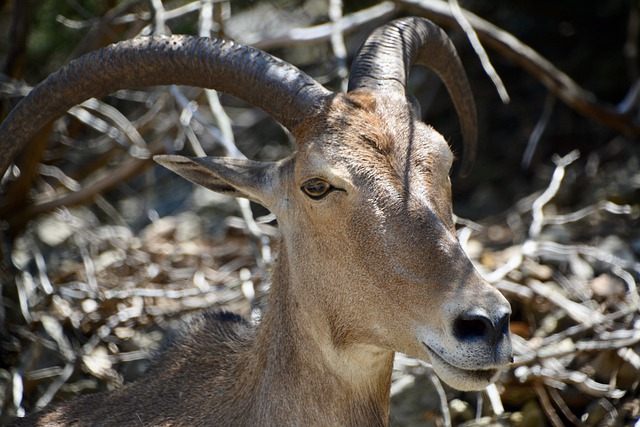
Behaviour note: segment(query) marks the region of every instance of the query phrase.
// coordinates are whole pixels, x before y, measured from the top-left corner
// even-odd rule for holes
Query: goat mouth
[[[448,361],[436,351],[425,343],[422,342],[427,351],[432,365],[436,373],[443,381],[454,388],[464,391],[472,391],[481,390],[485,388],[496,380],[503,369],[498,368],[474,369],[462,368],[455,365]]]

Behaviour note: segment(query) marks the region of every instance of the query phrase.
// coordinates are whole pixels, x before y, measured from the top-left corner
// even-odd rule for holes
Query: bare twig
[[[34,407],[37,409],[41,409],[50,403],[54,398],[59,389],[67,382],[75,370],[75,362],[68,362],[65,366],[56,377],[49,385],[46,390],[39,398],[36,402]]]
[[[573,302],[551,287],[543,283],[536,280],[530,280],[527,284],[538,295],[542,296],[567,313],[571,318],[580,323],[587,324],[594,324],[591,322],[600,322],[602,318],[601,314],[594,311],[582,304]]]
[[[104,176],[97,178],[77,191],[57,199],[52,200],[33,205],[24,210],[19,217],[13,221],[22,223],[27,221],[38,215],[63,206],[76,206],[94,199],[99,194],[129,178],[139,173],[142,169],[150,164],[150,159],[132,159],[123,163],[109,172]],[[165,147],[160,144],[156,144],[149,147],[149,155],[161,154],[165,151]]]
[[[481,62],[482,66],[486,73],[490,78],[496,88],[501,99],[504,104],[508,104],[510,102],[510,98],[506,89],[501,79],[492,64],[485,50],[480,41],[476,32],[465,16],[457,0],[448,0],[451,8],[451,12],[460,27],[464,32]]]
[[[621,114],[632,114],[634,109],[640,107],[640,78],[633,84],[632,84],[626,95],[622,101],[616,106],[617,111]]]
[[[571,257],[577,254],[592,257],[607,264],[625,269],[631,269],[640,273],[640,263],[623,259],[612,254],[594,247],[583,245],[567,245],[546,241],[541,241],[535,242],[530,240],[525,243],[522,248],[523,252],[526,256],[540,256],[558,260],[567,260]]]
[[[605,200],[571,213],[560,215],[548,215],[543,219],[544,224],[565,224],[578,221],[599,211],[603,210],[613,214],[629,214],[633,211],[630,205],[619,205]]]
[[[11,380],[12,378],[12,403],[17,416],[21,417],[25,415],[25,410],[22,406],[22,402],[24,397],[24,386],[23,377],[19,370],[13,370]]]
[[[150,4],[153,10],[153,18],[155,26],[154,33],[160,35],[168,34],[168,28],[166,25],[165,11],[164,6],[161,0],[150,0]]]
[[[80,240],[75,234],[74,238],[79,249],[83,262],[88,286],[88,290],[95,295],[98,293],[98,282],[96,278],[95,271],[95,267],[92,259],[87,248],[85,243]]]
[[[553,401],[560,410],[565,417],[573,424],[578,427],[583,425],[580,419],[575,416],[564,400],[560,394],[555,388],[549,387],[547,390],[549,394]]]
[[[199,10],[202,5],[200,1],[193,1],[193,2],[171,9],[164,11],[164,18],[165,26],[168,21],[176,19]],[[113,20],[115,24],[124,24],[138,21],[139,20],[150,20],[154,16],[149,12],[141,12],[139,13],[124,15]],[[139,35],[150,35],[154,26],[148,25],[140,31]]]
[[[331,44],[336,61],[337,74],[340,79],[340,83],[341,91],[346,92],[348,83],[347,78],[348,74],[346,62],[347,52],[344,40],[342,21],[343,16],[342,11],[342,0],[330,0],[329,5],[329,16],[333,26],[331,37]]]
[[[536,351],[529,346],[523,348],[523,355],[517,358],[512,367],[528,365],[541,360],[547,359],[551,360],[574,354],[577,352],[593,352],[613,350],[617,350],[632,346],[640,342],[640,334],[630,332],[631,337],[613,340],[612,339],[597,341],[579,341],[573,344],[570,348],[565,348],[557,349],[549,347],[542,347]],[[546,372],[538,371],[539,374],[547,373],[552,371],[548,370]]]
[[[438,394],[440,406],[443,419],[443,425],[446,427],[451,427],[452,425],[451,417],[447,401],[448,402],[446,393],[439,378],[435,374],[431,365],[425,363],[420,360],[420,364],[425,368],[425,371],[432,384],[436,390],[437,394]]]
[[[611,389],[609,385],[596,382],[586,374],[581,372],[546,368],[539,365],[535,365],[530,367],[521,366],[514,371],[515,375],[523,380],[529,377],[554,380],[563,383],[575,385],[580,390],[592,396],[598,397],[621,398],[626,393],[622,390],[616,389]]]
[[[534,389],[545,412],[549,420],[554,427],[563,427],[562,421],[559,417],[550,401],[544,385],[541,381],[534,381],[533,383]]]
[[[34,239],[30,238],[29,241],[29,247],[33,255],[38,272],[38,278],[41,286],[44,292],[48,295],[53,294],[53,288],[47,273],[47,269],[44,257],[39,247],[36,243]]]
[[[212,31],[214,30],[215,22],[213,18],[213,0],[200,0],[201,6],[199,17],[198,32],[199,36],[204,37],[211,37]]]
[[[628,292],[631,302],[631,306],[640,309],[640,297],[635,279],[632,275],[623,269],[618,266],[612,266],[612,272],[626,283],[628,288]]]
[[[484,276],[487,281],[494,284],[499,282],[503,280],[511,271],[518,269],[521,265],[524,259],[522,252],[519,251],[511,257],[506,263],[499,268],[488,274]]]
[[[524,169],[528,169],[530,166],[538,144],[543,133],[546,128],[551,117],[556,98],[552,94],[548,94],[544,105],[542,114],[530,135],[523,157],[521,164]]]
[[[492,384],[486,387],[485,391],[489,399],[490,404],[494,414],[497,415],[502,415],[504,412],[504,408],[500,394],[495,384]]]
[[[38,167],[38,172],[43,176],[47,176],[52,177],[58,180],[63,186],[72,191],[79,191],[81,187],[80,183],[67,175],[59,168],[51,165],[39,164]]]
[[[548,187],[534,202],[532,206],[532,214],[533,220],[529,229],[529,237],[534,240],[539,238],[544,221],[543,207],[556,195],[564,176],[566,167],[579,158],[579,151],[575,150],[563,157],[556,157],[554,160],[556,167],[550,183]]]
[[[117,109],[112,106],[105,103],[94,98],[92,98],[79,105],[82,107],[93,110],[110,119],[116,126],[116,131],[122,131],[133,144],[141,148],[147,147],[144,140],[137,130],[135,125],[123,114]],[[81,107],[74,107],[68,112],[72,114],[75,109],[79,109]],[[110,136],[115,139],[117,135],[113,135],[109,129]]]
[[[636,311],[636,307],[630,307],[616,312],[601,316],[599,320],[597,321],[588,322],[575,325],[555,334],[545,337],[540,346],[542,348],[562,340],[575,336],[600,325],[606,325],[616,320],[620,319],[629,315]]]
[[[295,28],[290,30],[285,34],[279,37],[268,39],[256,38],[249,35],[245,35],[239,39],[242,43],[249,44],[264,50],[267,50],[289,46],[329,40],[333,34],[334,28],[334,23],[326,23],[306,28]],[[396,14],[396,8],[394,4],[390,2],[383,2],[368,8],[343,16],[340,20],[340,24],[343,34],[348,34],[364,26],[380,21],[384,21]]]

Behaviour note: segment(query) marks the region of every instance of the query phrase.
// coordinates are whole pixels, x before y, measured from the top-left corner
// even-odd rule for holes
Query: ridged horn
[[[444,83],[451,97],[459,117],[464,143],[464,155],[461,170],[462,175],[468,174],[475,160],[477,140],[477,116],[474,98],[466,74],[453,44],[445,32],[432,22],[423,18],[411,17],[395,20],[374,31],[366,41],[355,58],[351,68],[348,91],[399,92],[405,93],[407,80],[413,64],[424,66],[434,71]]]
[[[295,67],[260,50],[228,41],[182,35],[142,37],[121,42],[87,54],[71,62],[36,86],[10,113],[0,127],[0,178],[21,150],[39,129],[72,107],[90,98],[103,96],[121,89],[161,85],[183,85],[215,89],[250,103],[264,110],[285,127],[292,131],[309,116],[316,114],[323,105],[330,92],[310,77]]]

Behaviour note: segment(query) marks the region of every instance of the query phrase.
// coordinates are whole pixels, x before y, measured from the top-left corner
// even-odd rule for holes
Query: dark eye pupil
[[[325,183],[316,183],[308,186],[307,189],[309,193],[317,194],[321,194],[325,192],[329,186]]]
[[[309,197],[318,199],[327,194],[332,188],[330,184],[320,179],[312,179],[307,181],[302,185],[302,189]]]

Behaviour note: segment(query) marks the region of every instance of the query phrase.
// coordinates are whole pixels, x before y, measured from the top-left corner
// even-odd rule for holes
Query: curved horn
[[[306,117],[316,114],[330,92],[310,77],[295,67],[260,50],[228,41],[188,36],[155,36],[138,38],[117,43],[82,56],[51,75],[37,86],[14,108],[0,127],[0,177],[34,134],[47,123],[72,107],[92,97],[100,97],[121,89],[158,85],[182,85],[212,88],[246,101],[264,110],[292,132]]]
[[[422,18],[411,17],[396,20],[378,29],[371,34],[356,56],[352,65],[349,82],[349,91],[369,90],[374,92],[387,91],[401,91],[404,95],[409,72],[414,64],[422,65],[436,72],[445,85],[452,99],[460,120],[464,143],[464,156],[461,172],[464,176],[469,172],[475,159],[477,140],[477,115],[474,100],[466,74],[453,44],[443,30],[432,22]]]

